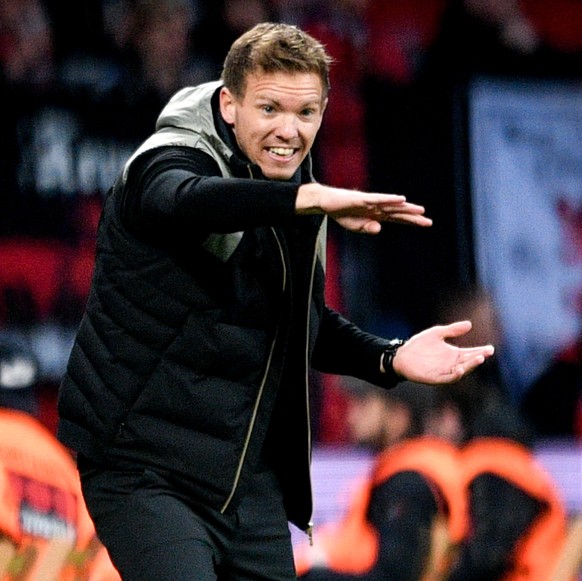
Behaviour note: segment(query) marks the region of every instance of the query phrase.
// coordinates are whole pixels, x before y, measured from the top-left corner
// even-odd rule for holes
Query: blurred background
[[[376,238],[347,234],[330,225],[328,301],[365,329],[388,336],[405,337],[427,326],[469,316],[476,325],[467,342],[493,341],[498,355],[483,367],[484,381],[527,417],[540,441],[560,441],[576,446],[582,438],[582,8],[580,0],[227,0],[208,2],[199,0],[0,0],[0,82],[5,114],[0,139],[0,337],[29,344],[39,364],[39,377],[33,388],[16,396],[4,381],[3,398],[35,414],[51,431],[56,428],[55,396],[90,285],[96,228],[103,198],[129,154],[151,132],[162,105],[180,87],[218,78],[229,43],[259,21],[274,20],[298,24],[323,42],[334,58],[331,101],[314,150],[318,179],[331,185],[405,194],[411,201],[424,205],[435,226],[425,230],[389,225]],[[314,376],[313,419],[316,445],[345,445],[345,394],[333,377]]]

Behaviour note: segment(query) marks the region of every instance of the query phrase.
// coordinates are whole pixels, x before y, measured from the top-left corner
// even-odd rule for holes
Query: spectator
[[[543,0],[522,0],[521,4],[523,11],[534,26],[540,40],[544,45],[566,57],[570,56],[577,61],[579,66],[582,55],[582,36],[579,32],[582,28],[582,4],[577,0],[555,0],[550,4]]]
[[[580,339],[557,354],[540,376],[536,379],[524,396],[521,405],[523,413],[532,423],[538,437],[545,438],[582,439],[582,337]]]
[[[413,581],[439,574],[447,568],[451,549],[465,534],[465,506],[456,448],[444,440],[430,437],[421,437],[423,412],[429,402],[426,391],[416,384],[407,382],[388,392],[382,391],[368,384],[355,382],[345,384],[351,398],[347,419],[353,444],[368,446],[377,456],[367,478],[356,491],[345,517],[340,522],[328,524],[314,531],[314,546],[301,545],[296,548],[295,557],[299,578],[306,581],[375,580]]]
[[[467,394],[473,393],[474,386],[463,392],[462,383],[456,386],[439,390],[436,403],[427,422],[427,431],[455,442],[462,442],[460,457],[463,479],[468,497],[468,533],[460,546],[448,579],[452,581],[495,581],[517,579],[546,581],[554,568],[565,541],[567,516],[564,504],[556,484],[535,458],[532,449],[532,432],[514,408],[504,403],[474,408]]]
[[[202,26],[203,15],[200,3],[192,0],[126,0],[121,23],[117,22],[115,29],[110,25],[112,39],[119,43],[118,50],[121,72],[116,84],[99,99],[98,104],[101,125],[105,122],[108,133],[133,140],[136,145],[147,137],[147,129],[153,125],[167,100],[182,87],[195,85],[214,78],[220,73],[220,62],[212,60],[208,54],[200,49],[196,39],[198,27]]]
[[[40,125],[41,107],[46,111],[60,99],[57,86],[59,72],[54,50],[54,36],[51,23],[43,6],[39,0],[7,0],[0,4],[0,84],[4,104],[11,113],[6,119],[0,139],[0,182],[4,203],[0,223],[0,234],[29,232],[33,231],[38,234],[53,232],[62,225],[63,201],[36,196],[32,183],[38,175],[34,161],[36,157],[32,148],[27,150],[30,134],[38,132],[38,140],[43,139]],[[44,218],[49,211],[51,216],[50,222]]]
[[[501,355],[494,360],[488,362],[477,371],[478,381],[479,388],[472,394],[472,398],[479,398],[481,407],[489,406],[489,400],[512,400],[511,394],[504,382],[501,361],[503,357],[504,344],[503,323],[496,301],[490,292],[480,284],[472,284],[466,285],[455,284],[451,285],[443,285],[435,295],[431,317],[431,320],[448,322],[455,321],[457,316],[472,321],[473,325],[468,337],[455,340],[458,345],[467,345],[476,340],[485,340],[496,345],[497,353]]]
[[[197,44],[208,54],[212,60],[221,64],[232,43],[240,35],[260,22],[278,22],[279,8],[273,0],[216,0],[208,4],[205,15],[204,26],[199,31]]]
[[[0,347],[0,492],[2,499],[0,507],[0,527],[2,539],[1,572],[26,571],[26,579],[51,579],[62,581],[73,578],[82,581],[88,579],[94,555],[101,545],[96,539],[93,525],[85,507],[75,463],[69,451],[57,441],[53,434],[21,405],[22,401],[14,399],[15,390],[32,390],[36,384],[38,376],[36,359],[26,345],[4,338]],[[105,555],[103,568],[109,572],[108,581],[116,581],[120,579]]]
[[[434,227],[412,240],[410,229],[396,228],[362,244],[358,263],[367,265],[361,276],[366,277],[369,264],[376,265],[372,276],[361,286],[380,287],[377,312],[385,312],[386,304],[411,332],[424,326],[430,307],[430,300],[413,279],[407,265],[413,263],[423,272],[422,288],[438,289],[439,280],[452,280],[457,275],[448,265],[452,255],[448,244],[455,236],[455,230],[451,223],[456,210],[449,196],[449,186],[442,181],[442,144],[434,142],[427,124],[428,111],[424,109],[419,81],[429,49],[438,31],[446,0],[414,0],[406,2],[395,0],[370,0],[364,13],[366,35],[363,50],[362,94],[366,106],[364,119],[368,150],[368,179],[372,190],[397,192],[419,200],[435,215]],[[378,262],[373,258],[382,255],[384,260]],[[403,274],[398,277],[393,276],[395,270]]]
[[[0,336],[0,408],[16,409],[35,416],[38,412],[34,390],[39,378],[39,362],[32,350],[24,340],[13,336],[8,332],[4,331]]]
[[[368,66],[364,84],[370,167],[370,186],[374,190],[399,192],[419,200],[434,216],[434,229],[421,233],[421,245],[406,228],[392,230],[369,242],[371,255],[385,257],[373,280],[383,289],[384,300],[395,306],[413,329],[424,326],[433,304],[424,289],[428,287],[437,291],[463,276],[468,251],[465,240],[459,240],[459,230],[469,196],[467,177],[468,152],[466,146],[466,86],[475,75],[534,76],[554,77],[564,74],[579,76],[580,60],[548,44],[550,37],[548,30],[540,31],[541,13],[554,13],[554,5],[534,0],[459,0],[398,2],[387,0],[371,0],[368,4]],[[579,12],[578,3],[562,0],[556,3],[562,13],[575,17]],[[406,264],[414,263],[423,273],[423,284],[406,277]],[[575,47],[571,32],[565,35],[563,46]],[[393,271],[404,272],[404,277],[394,278]]]

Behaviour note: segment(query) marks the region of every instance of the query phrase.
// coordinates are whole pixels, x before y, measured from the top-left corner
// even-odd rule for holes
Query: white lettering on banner
[[[122,142],[112,137],[98,137],[85,134],[81,120],[73,112],[55,108],[46,108],[36,116],[20,119],[19,124],[18,136],[20,151],[19,164],[17,169],[18,183],[21,190],[33,191],[40,197],[47,198],[99,193],[104,196],[137,145],[136,143]]]

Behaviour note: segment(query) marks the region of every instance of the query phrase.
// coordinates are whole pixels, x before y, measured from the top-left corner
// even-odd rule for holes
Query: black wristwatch
[[[405,340],[396,338],[391,340],[388,344],[383,353],[381,358],[383,370],[387,373],[393,372],[393,360],[397,350],[406,342]]]

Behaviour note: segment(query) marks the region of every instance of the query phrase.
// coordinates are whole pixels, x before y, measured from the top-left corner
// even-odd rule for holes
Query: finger
[[[441,326],[441,330],[443,338],[457,337],[461,336],[469,332],[472,327],[472,323],[468,320],[463,321],[459,321],[452,323],[448,325]]]
[[[386,208],[393,208],[394,206],[411,205],[406,202],[406,196],[395,194],[363,194],[362,199],[363,203],[371,206],[375,206],[381,209]]]
[[[484,357],[488,357],[494,354],[495,349],[493,345],[484,345],[486,346],[481,346],[466,348],[462,348],[462,352],[464,356],[471,357],[478,355],[483,355]]]
[[[456,365],[457,365],[465,369],[465,372],[467,372],[482,364],[484,362],[491,356],[492,350],[490,351],[480,351],[472,353],[471,355],[467,354],[457,359]]]
[[[410,213],[419,214],[424,214],[425,210],[424,206],[419,205],[403,201],[403,202],[396,204],[396,203],[388,205],[384,204],[380,205],[380,210],[387,212],[394,212],[394,211]]]
[[[460,363],[458,363],[452,366],[449,373],[449,381],[452,383],[458,381],[466,375],[470,373],[480,365],[484,363],[485,359],[484,355],[478,355]]]
[[[378,234],[381,230],[381,224],[375,220],[360,218],[343,218],[339,217],[335,220],[340,226],[355,233],[370,234]]]
[[[376,221],[369,221],[365,223],[361,229],[361,233],[362,232],[366,234],[378,234],[381,230],[381,226],[380,222]]]
[[[484,363],[486,357],[479,355],[468,360],[461,364],[454,366],[456,373],[460,373],[459,378],[471,372],[480,365]]]
[[[382,220],[388,222],[394,222],[407,224],[411,224],[421,226],[431,226],[433,223],[432,219],[421,215],[409,214],[393,213],[383,215]]]

